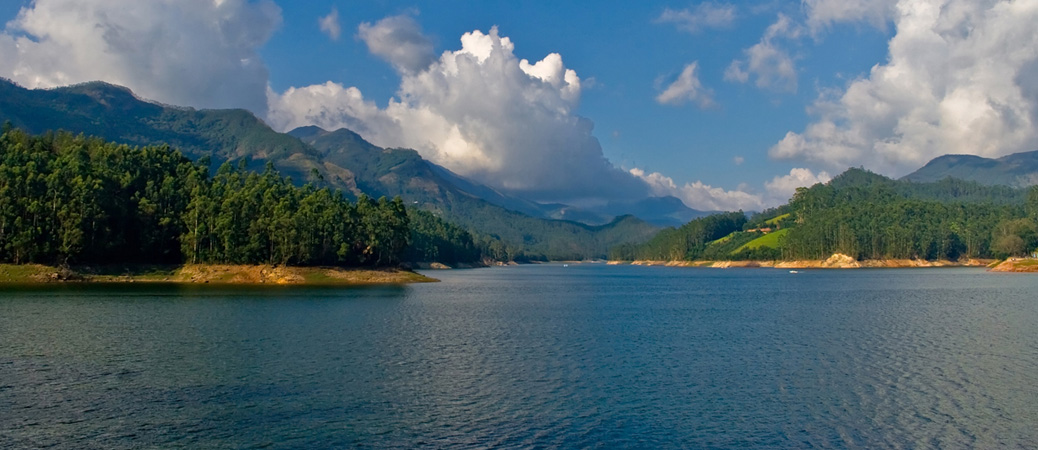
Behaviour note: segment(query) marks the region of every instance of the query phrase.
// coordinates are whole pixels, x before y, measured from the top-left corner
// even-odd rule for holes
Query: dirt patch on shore
[[[74,267],[70,269],[39,265],[0,265],[0,283],[96,282],[107,283],[156,282],[202,284],[292,285],[341,285],[396,284],[438,281],[411,271],[396,268],[374,269],[361,269],[330,267],[298,267],[263,265],[210,265],[191,264],[180,266]]]
[[[383,269],[349,269],[334,267],[301,267],[258,265],[184,265],[171,277],[170,281],[196,283],[255,284],[269,284],[284,285],[307,284],[315,285],[326,284],[388,284],[436,281],[435,280],[407,270],[391,268]]]
[[[258,266],[222,265],[185,265],[173,276],[171,281],[176,281],[194,283],[221,283],[244,284],[299,284],[306,280],[295,268],[262,265]]]
[[[1010,258],[990,268],[990,271],[995,272],[1033,273],[1038,273],[1038,259],[1022,258]]]

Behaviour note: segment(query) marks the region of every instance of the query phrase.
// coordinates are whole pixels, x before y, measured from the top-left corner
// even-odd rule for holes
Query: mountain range
[[[226,161],[247,160],[251,168],[260,169],[269,161],[298,183],[313,182],[340,189],[352,196],[400,196],[410,205],[433,212],[488,239],[501,241],[513,253],[528,257],[554,259],[582,259],[602,257],[615,244],[648,240],[661,226],[676,225],[706,214],[688,208],[676,198],[653,198],[625,204],[609,204],[586,210],[558,204],[543,204],[512,196],[472,181],[428,161],[413,150],[380,148],[347,129],[329,131],[312,126],[279,134],[247,110],[203,110],[159,104],[138,98],[129,89],[99,81],[52,89],[26,89],[6,80],[0,80],[0,121],[36,134],[60,129],[132,145],[167,144],[193,159],[209,157],[214,167]]]
[[[935,158],[918,170],[902,178],[908,181],[920,183],[934,182],[947,178],[955,178],[987,185],[1004,185],[1012,187],[1026,187],[1038,184],[1038,151],[1031,151],[1008,155],[997,159],[987,158],[971,155],[946,155]]]
[[[584,259],[604,256],[610,247],[623,243],[643,242],[664,226],[677,226],[710,213],[690,209],[675,197],[659,197],[580,208],[562,204],[545,204],[511,195],[473,181],[426,160],[412,149],[379,148],[348,129],[329,130],[308,126],[280,134],[250,112],[240,109],[210,110],[164,105],[139,98],[128,89],[99,81],[52,89],[27,89],[0,78],[0,121],[36,134],[60,129],[132,145],[167,144],[194,159],[209,157],[214,167],[224,162],[245,159],[253,169],[261,169],[268,161],[299,183],[312,182],[340,189],[350,196],[401,196],[409,205],[429,211],[465,227],[486,240],[497,240],[513,254],[527,257],[557,259]],[[992,159],[968,155],[946,155],[937,158],[901,180],[924,183],[954,178],[985,184],[1020,187],[1038,184],[1038,150]]]

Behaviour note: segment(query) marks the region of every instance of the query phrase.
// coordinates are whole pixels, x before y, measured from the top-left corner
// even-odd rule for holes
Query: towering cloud
[[[282,130],[310,123],[327,128],[350,127],[380,146],[414,148],[430,160],[490,186],[542,200],[579,202],[645,196],[648,188],[642,180],[616,168],[604,158],[600,144],[592,134],[593,123],[575,113],[581,95],[581,80],[574,70],[566,68],[559,54],[550,54],[535,63],[515,56],[513,43],[493,28],[487,33],[476,30],[461,36],[461,48],[427,61],[426,40],[409,17],[396,16],[361,26],[359,34],[373,52],[397,67],[402,79],[397,95],[383,110],[363,98],[359,90],[332,83],[291,89],[282,94],[271,93],[270,121]]]
[[[810,109],[818,118],[801,133],[790,132],[769,151],[773,157],[818,162],[838,169],[862,165],[898,176],[941,154],[954,153],[974,154],[992,157],[1038,148],[1038,26],[1038,1],[956,0],[900,0],[891,11],[897,34],[888,43],[888,61],[874,66],[867,76],[854,80],[845,89],[823,93]],[[831,2],[813,0],[814,23],[859,19],[874,22],[880,7],[852,10],[824,9],[820,6]]]
[[[266,111],[265,93],[268,77],[266,67],[257,52],[281,23],[280,10],[272,1],[249,2],[244,0],[37,0],[21,10],[16,19],[7,24],[0,37],[0,75],[27,87],[50,87],[100,79],[129,87],[143,97],[167,103],[212,108],[244,107],[256,112]]]

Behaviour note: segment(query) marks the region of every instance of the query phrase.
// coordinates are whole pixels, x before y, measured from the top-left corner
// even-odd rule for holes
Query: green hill
[[[764,247],[775,249],[781,249],[781,238],[791,230],[787,228],[762,235],[744,244],[730,253],[736,255],[747,250],[755,250]]]

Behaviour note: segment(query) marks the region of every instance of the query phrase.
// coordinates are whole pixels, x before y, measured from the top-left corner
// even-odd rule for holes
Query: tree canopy
[[[67,133],[52,133],[34,137],[7,126],[0,138],[0,261],[18,263],[207,263],[372,266],[396,265],[408,258],[447,256],[454,262],[476,262],[482,257],[471,235],[430,214],[410,213],[400,198],[374,200],[363,195],[350,203],[342,192],[309,184],[298,187],[269,163],[262,174],[246,170],[247,162],[225,163],[211,177],[208,158],[194,162],[165,146],[131,147]]]

